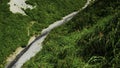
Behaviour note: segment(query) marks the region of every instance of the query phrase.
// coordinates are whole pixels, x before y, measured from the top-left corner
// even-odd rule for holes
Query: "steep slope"
[[[82,12],[81,12],[70,22],[58,28],[51,32],[49,36],[44,43],[44,45],[42,51],[40,52],[33,58],[25,64],[23,68],[28,68],[26,67],[33,68],[33,67],[35,68],[39,67],[44,68],[85,68],[112,68],[112,67],[116,68],[120,67],[119,63],[120,61],[119,59],[120,57],[120,19],[119,2],[118,0],[97,0],[95,3]]]
[[[67,0],[59,0],[61,1],[57,0],[52,1],[50,0],[27,0],[26,4],[27,3],[35,6],[37,7],[32,10],[29,9],[25,10],[24,10],[27,15],[28,16],[24,16],[18,13],[17,14],[13,14],[13,13],[9,11],[9,6],[8,4],[9,0],[1,0],[0,3],[1,3],[0,6],[0,42],[1,40],[0,45],[0,68],[3,68],[6,62],[6,58],[16,50],[16,48],[21,46],[24,47],[26,46],[28,41],[31,36],[40,34],[40,31],[44,28],[45,28],[49,25],[55,21],[56,21],[60,19],[64,16],[76,10],[77,10],[81,7],[86,3],[86,0],[74,0],[76,1],[71,0],[65,1]],[[31,26],[31,23],[35,23],[33,24]]]

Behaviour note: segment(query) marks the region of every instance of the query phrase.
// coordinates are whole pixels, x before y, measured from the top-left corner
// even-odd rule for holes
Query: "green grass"
[[[120,12],[117,10],[119,9],[118,4],[119,4],[118,0],[114,1],[115,0],[97,0],[94,4],[90,6],[86,9],[78,14],[76,17],[66,24],[53,30],[49,35],[45,41],[43,45],[43,49],[34,57],[25,64],[24,64],[23,68],[39,68],[37,67],[44,68],[119,68],[120,66],[119,64],[120,60],[119,61],[120,55],[120,46],[119,48],[120,42],[120,38],[119,40],[120,34]]]
[[[5,63],[6,58],[16,50],[16,48],[22,46],[22,47],[26,46],[28,41],[30,37],[30,36],[40,34],[41,30],[44,28],[45,28],[52,23],[60,19],[64,16],[72,12],[81,8],[86,2],[86,0],[66,0],[68,1],[64,0],[27,0],[27,3],[33,5],[34,5],[37,7],[32,10],[28,10],[30,9],[25,10],[25,13],[29,16],[22,16],[21,14],[17,13],[18,14],[13,14],[13,13],[9,11],[9,5],[7,4],[9,1],[10,0],[5,0],[3,1],[4,0],[0,1],[1,5],[0,3],[0,68],[3,68],[6,62]],[[31,21],[33,21],[36,23],[34,24],[30,27],[29,27],[31,25]],[[28,26],[30,31],[30,35],[28,37]]]
[[[80,43],[82,40],[83,42],[83,39],[87,36],[89,35],[87,34],[92,34],[96,31],[98,30],[95,28],[100,28],[101,30],[100,26],[101,28],[101,25],[98,24],[102,24],[102,28],[103,27],[105,27],[105,23],[106,24],[114,17],[109,16],[99,21],[98,22],[97,24],[92,27],[88,29],[86,29],[86,28],[81,31],[77,31],[64,35],[66,34],[60,34],[60,32],[58,36],[57,30],[55,30],[51,33],[50,34],[45,43],[41,52],[40,52],[33,58],[24,65],[23,68],[28,68],[26,67],[32,68],[34,67],[35,68],[39,67],[44,68],[55,68],[53,67],[62,68],[72,68],[76,67],[74,68],[79,67],[77,68],[81,67],[80,68],[85,66],[86,64],[84,60],[83,62],[83,58],[85,57],[79,56],[80,53],[84,53],[81,46],[85,47],[86,46],[88,45],[84,44],[80,44],[80,46],[76,43],[79,43],[79,39],[81,39]],[[62,28],[65,26],[60,27]],[[55,31],[57,32],[54,32]]]

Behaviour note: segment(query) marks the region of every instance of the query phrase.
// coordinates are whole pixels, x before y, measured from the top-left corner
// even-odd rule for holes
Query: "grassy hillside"
[[[118,0],[97,0],[94,4],[90,6],[86,9],[78,14],[76,17],[66,24],[52,31],[47,38],[44,43],[42,51],[41,51],[33,58],[24,65],[23,68],[39,68],[37,67],[44,68],[118,68],[120,67],[119,63],[120,65],[120,10],[119,12],[120,7],[118,5],[120,4]]]
[[[9,11],[9,5],[7,3],[10,1],[8,0],[1,0],[0,3],[0,68],[3,68],[5,63],[6,63],[5,61],[7,57],[15,51],[17,47],[22,46],[22,47],[26,46],[28,41],[30,37],[31,36],[35,35],[40,34],[41,30],[44,28],[45,28],[52,23],[60,19],[64,16],[74,11],[79,9],[81,7],[86,3],[86,0],[66,0],[68,1],[64,0],[27,0],[26,4],[27,3],[35,6],[37,7],[32,10],[29,9],[25,10],[25,12],[27,15],[28,16],[24,16],[18,13],[17,14],[13,14],[13,13]],[[31,27],[31,22],[36,22],[32,25]],[[28,35],[28,30],[30,31],[30,35]]]

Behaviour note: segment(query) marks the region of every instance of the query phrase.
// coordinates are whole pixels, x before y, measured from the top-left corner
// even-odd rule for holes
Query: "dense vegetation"
[[[10,1],[8,0],[0,0],[0,68],[3,68],[6,62],[5,61],[7,57],[15,51],[17,47],[21,46],[23,47],[27,45],[28,40],[30,37],[31,36],[35,35],[40,34],[41,30],[44,28],[45,28],[52,23],[60,19],[64,16],[72,12],[81,8],[86,2],[86,0],[73,0],[75,1],[71,0],[27,0],[26,4],[27,3],[35,6],[37,7],[32,10],[29,9],[25,10],[25,12],[27,15],[28,16],[24,16],[18,13],[17,14],[13,14],[13,13],[9,11],[9,5],[7,3]],[[31,22],[35,22],[32,26]],[[29,36],[28,30],[30,31],[30,35]]]
[[[86,9],[78,14],[76,17],[66,24],[52,31],[45,41],[43,47],[42,51],[41,51],[33,58],[24,65],[23,68],[46,68],[119,68],[120,66],[120,11],[120,7],[118,6],[120,3],[118,0],[97,0],[94,4],[90,6]]]
[[[7,5],[8,1],[7,0],[5,1],[6,0],[2,1],[4,0],[0,1],[0,68],[3,68],[3,64],[5,64],[5,61],[7,57],[15,51],[17,47],[26,45],[29,38],[29,36],[27,36],[27,31],[26,27],[27,27],[30,21],[30,18],[25,16],[23,16],[19,14],[14,14],[9,11],[9,6]]]

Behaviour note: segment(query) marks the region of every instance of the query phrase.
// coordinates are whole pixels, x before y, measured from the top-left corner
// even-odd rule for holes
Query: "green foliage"
[[[26,45],[29,37],[27,35],[27,31],[26,27],[30,19],[28,17],[22,16],[19,14],[12,14],[9,10],[9,6],[5,4],[3,4],[7,2],[2,2],[4,3],[0,4],[0,9],[1,7],[0,14],[1,12],[0,17],[0,68],[2,68],[5,63],[6,63],[5,61],[8,56],[14,52],[17,47]],[[5,8],[7,9],[4,9]]]
[[[0,68],[3,68],[6,62],[5,63],[6,58],[16,50],[16,48],[21,46],[24,47],[26,46],[29,38],[35,34],[35,35],[40,34],[41,30],[44,28],[49,27],[47,26],[54,22],[60,19],[64,16],[74,11],[79,9],[85,4],[86,0],[74,0],[76,1],[70,0],[65,1],[67,0],[27,0],[27,2],[25,3],[30,4],[36,6],[33,10],[27,9],[28,10],[24,10],[27,15],[28,16],[24,16],[18,13],[17,14],[13,14],[13,13],[9,11],[9,5],[7,3],[10,1],[8,0],[1,0],[0,3]],[[30,27],[31,21],[32,21],[36,22],[31,26]],[[47,66],[49,64],[47,63],[43,63],[43,65]],[[28,29],[29,27],[30,34],[28,37]],[[35,64],[34,66],[36,67]]]
[[[27,2],[28,4],[32,4],[35,5],[36,9],[35,7],[34,10],[27,9],[25,12],[26,12],[26,13],[32,20],[37,21],[40,26],[36,27],[37,29],[38,27],[39,31],[42,31],[40,29],[44,28],[48,26],[54,22],[61,19],[62,17],[72,12],[80,9],[86,2],[86,0],[74,0],[76,1],[70,0],[65,1],[67,0],[28,0]]]
[[[118,68],[120,67],[119,63],[120,64],[120,41],[119,36],[120,38],[120,16],[119,7],[118,5],[119,1],[117,0],[97,0],[94,4],[90,6],[86,9],[78,14],[76,17],[66,24],[52,31],[45,41],[43,47],[42,51],[41,51],[33,58],[24,65],[23,68],[32,67],[30,68],[35,68],[39,67],[44,68]]]

